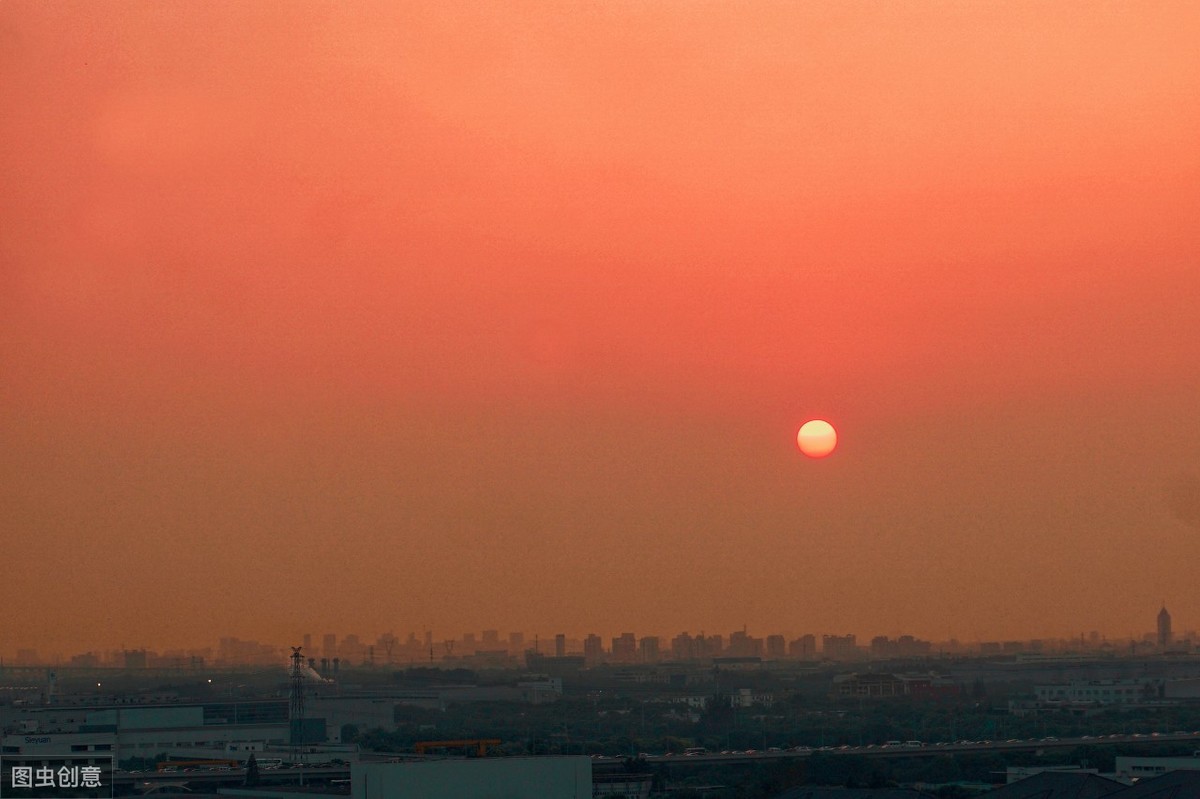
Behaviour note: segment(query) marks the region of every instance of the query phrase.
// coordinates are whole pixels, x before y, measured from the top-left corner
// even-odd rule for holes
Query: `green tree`
[[[252,752],[247,760],[244,784],[247,787],[253,787],[259,784],[260,778],[258,764],[254,754]]]

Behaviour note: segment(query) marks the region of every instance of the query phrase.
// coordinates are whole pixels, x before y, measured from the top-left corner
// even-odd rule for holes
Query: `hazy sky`
[[[222,635],[296,641],[302,633],[434,630],[438,639],[488,627],[557,633],[826,632],[971,638],[1145,632],[1165,599],[1179,629],[1200,628],[1200,47],[1200,3],[1000,2],[61,3],[0,2],[0,524],[4,594],[0,650],[205,644]],[[817,415],[837,424],[842,444],[828,460],[807,460],[794,447],[798,424]]]

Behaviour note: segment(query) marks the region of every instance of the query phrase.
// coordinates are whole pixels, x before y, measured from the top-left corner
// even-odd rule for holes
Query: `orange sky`
[[[9,1],[0,5],[0,513],[5,593],[0,650],[204,644],[223,634],[289,641],[303,633],[435,630],[440,638],[488,627],[548,632],[847,632],[969,638],[1147,631],[1165,598],[1180,629],[1200,628],[1194,568],[1200,553],[1200,49],[1200,4],[1152,3],[54,3]],[[839,425],[840,449],[821,462],[797,454],[794,429],[814,415]]]

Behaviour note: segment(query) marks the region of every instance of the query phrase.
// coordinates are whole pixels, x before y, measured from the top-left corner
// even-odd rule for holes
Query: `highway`
[[[646,763],[662,763],[697,766],[707,764],[777,760],[807,757],[817,753],[838,756],[852,755],[879,758],[916,757],[1001,751],[1030,751],[1088,746],[1107,746],[1121,744],[1136,744],[1141,745],[1190,743],[1200,748],[1200,731],[1194,732],[1093,736],[1060,739],[1052,738],[999,741],[983,741],[912,745],[881,745],[822,747],[817,748],[799,747],[785,750],[716,752],[688,755],[678,754],[650,755],[645,757]],[[620,758],[593,758],[599,760],[621,760]]]

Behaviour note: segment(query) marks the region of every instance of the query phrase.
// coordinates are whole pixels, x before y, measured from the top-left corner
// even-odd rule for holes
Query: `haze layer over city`
[[[1087,4],[973,3],[789,4],[123,3],[86,6],[6,1],[0,12],[0,222],[0,503],[5,591],[0,657],[215,647],[222,637],[298,646],[304,635],[434,632],[439,643],[482,628],[600,637],[707,634],[891,636],[934,641],[1141,640],[1164,602],[1185,631],[1200,617],[1194,566],[1200,553],[1199,370],[1200,7],[1188,1],[1094,8]],[[821,459],[800,452],[796,432],[810,418],[836,427],[837,449]]]

